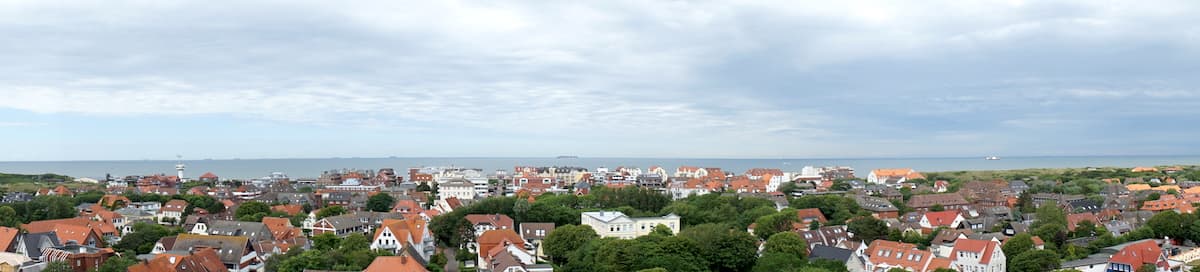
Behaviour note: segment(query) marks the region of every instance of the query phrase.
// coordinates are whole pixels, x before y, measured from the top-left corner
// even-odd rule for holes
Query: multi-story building
[[[864,267],[866,271],[886,271],[894,268],[898,268],[915,272],[927,272],[936,270],[938,268],[949,268],[951,265],[951,260],[947,258],[937,258],[932,251],[918,249],[917,245],[913,244],[878,239],[873,241],[867,249],[859,252],[861,259],[864,260]]]
[[[502,214],[470,214],[465,216],[465,219],[471,223],[475,231],[475,236],[477,237],[490,230],[511,230],[515,231],[514,220],[506,215]]]
[[[1001,249],[1000,242],[995,240],[984,240],[958,239],[954,242],[954,246],[950,256],[952,268],[958,271],[991,272],[1006,272],[1006,257]]]
[[[178,199],[174,199],[169,201],[161,207],[157,216],[159,224],[175,224],[182,223],[182,216],[188,205],[186,201]]]
[[[623,239],[631,239],[649,234],[658,225],[663,225],[667,227],[674,233],[678,233],[680,227],[680,217],[674,214],[670,214],[660,217],[632,218],[618,211],[600,211],[596,212],[584,212],[581,216],[581,223],[592,227],[600,237],[615,237]]]
[[[461,199],[474,199],[478,194],[478,190],[476,190],[475,185],[469,181],[464,179],[455,179],[438,184],[438,200],[444,200],[451,197]]]

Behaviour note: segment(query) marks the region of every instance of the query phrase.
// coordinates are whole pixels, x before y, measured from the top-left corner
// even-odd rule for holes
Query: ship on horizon
[[[987,160],[997,160],[1001,159],[997,156],[988,156],[983,159]]]

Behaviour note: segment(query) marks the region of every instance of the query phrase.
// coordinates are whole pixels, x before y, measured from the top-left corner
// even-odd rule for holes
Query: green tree
[[[1062,245],[1067,239],[1068,235],[1067,229],[1065,226],[1055,223],[1051,224],[1045,224],[1033,230],[1033,235],[1040,237],[1044,241],[1052,243],[1056,245]]]
[[[1048,250],[1031,250],[1019,254],[1013,257],[1012,265],[1007,268],[1011,271],[1050,271],[1059,268],[1059,256],[1052,251]]]
[[[115,256],[105,260],[94,272],[123,272],[127,271],[129,267],[134,265],[138,263],[137,259],[130,258],[123,256]]]
[[[1015,256],[1026,251],[1030,251],[1034,249],[1034,245],[1031,234],[1027,233],[1021,233],[1012,237],[1001,246],[1005,256]],[[1014,258],[1006,258],[1010,266]]]
[[[1190,233],[1186,233],[1188,228],[1183,224],[1186,222],[1185,217],[1174,211],[1164,211],[1153,215],[1145,224],[1153,230],[1156,237],[1173,237],[1177,238],[1190,237]]]
[[[940,204],[935,204],[928,209],[933,212],[938,212],[943,211],[945,210],[943,206]]]
[[[368,249],[371,242],[361,233],[353,233],[343,239],[340,243],[339,250],[343,252],[350,252],[358,250]]]
[[[1048,224],[1057,224],[1063,226],[1067,225],[1066,215],[1064,211],[1055,205],[1044,205],[1036,210],[1036,221],[1029,227],[1036,228]]]
[[[70,264],[62,261],[52,261],[47,264],[41,271],[46,272],[74,272],[74,271]]]
[[[320,209],[317,213],[317,218],[323,218],[335,216],[344,214],[347,212],[345,208],[341,206],[330,206]]]
[[[396,200],[390,194],[384,193],[379,193],[368,198],[367,207],[370,211],[381,212],[388,212],[392,210],[395,204]]]
[[[793,223],[799,222],[798,214],[795,209],[785,209],[774,214],[762,217],[755,221],[755,225],[754,234],[760,239],[765,240],[776,233],[792,231]]]
[[[321,251],[331,250],[337,248],[340,244],[340,238],[335,235],[331,233],[326,232],[315,236],[313,236],[313,248],[317,250],[323,250]]]
[[[704,259],[709,261],[709,269],[719,271],[747,271],[753,268],[757,250],[757,238],[744,232],[732,230],[729,226],[716,224],[702,224],[683,230],[679,236],[694,240],[700,247],[700,256]]]
[[[794,232],[780,232],[769,237],[764,246],[763,253],[780,253],[803,259],[807,254],[808,245],[804,239]]]
[[[815,220],[811,221],[808,227],[809,230],[816,230],[820,228],[820,223],[818,220]]]
[[[1152,264],[1143,264],[1143,265],[1139,267],[1136,271],[1137,272],[1155,272],[1158,270],[1156,266]]]
[[[22,223],[16,212],[12,207],[6,206],[0,206],[0,226],[12,228],[17,228]]]
[[[269,205],[265,203],[253,201],[241,203],[235,212],[235,217],[239,219],[256,217],[257,216],[260,223],[262,217],[268,214],[270,214],[271,210]]]
[[[113,247],[116,251],[123,252],[134,252],[137,254],[147,254],[151,252],[155,243],[163,237],[174,234],[174,231],[161,225],[151,223],[139,222],[133,224],[133,231],[127,234],[117,243]]]
[[[651,232],[650,235],[664,236],[670,236],[674,235],[673,231],[667,226],[662,224],[658,224],[653,227]]]
[[[886,238],[889,230],[885,222],[876,218],[869,216],[862,216],[854,219],[847,224],[847,231],[855,234],[853,238],[862,242],[869,243],[874,240],[882,238]]]
[[[562,265],[568,262],[571,254],[591,240],[599,238],[595,231],[592,227],[585,225],[568,225],[555,228],[549,233],[543,242],[543,250],[551,259],[553,263]]]

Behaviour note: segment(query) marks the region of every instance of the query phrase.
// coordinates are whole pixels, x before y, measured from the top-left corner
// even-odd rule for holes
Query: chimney
[[[401,259],[401,264],[406,264],[408,259],[407,256],[402,256]]]

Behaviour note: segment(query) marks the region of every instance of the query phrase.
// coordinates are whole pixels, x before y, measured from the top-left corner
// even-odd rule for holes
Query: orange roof
[[[1036,236],[1032,236],[1031,240],[1035,246],[1044,246],[1045,243],[1044,242],[1040,237]]]
[[[428,223],[423,218],[413,216],[406,219],[385,219],[381,227],[377,229],[373,237],[376,241],[385,229],[392,232],[393,236],[396,237],[399,242],[409,242],[418,243],[423,242],[423,234],[425,233]]]
[[[917,245],[913,244],[876,239],[872,242],[864,254],[869,255],[868,260],[873,264],[878,266],[885,265],[891,267],[898,267],[913,268],[920,270],[930,266],[935,256],[931,251],[917,249]],[[948,259],[945,265],[949,265]]]
[[[402,255],[403,256],[383,256],[375,258],[373,262],[363,271],[366,272],[429,272],[426,268],[420,265],[421,264],[411,257]]]
[[[128,204],[131,202],[127,197],[119,195],[105,195],[99,200],[98,204],[105,206],[113,206],[115,202],[119,200],[125,202],[123,203]]]
[[[198,177],[201,179],[216,179],[219,177],[217,176],[211,172],[206,172],[206,173]]]
[[[275,240],[283,240],[295,237],[299,234],[299,230],[292,225],[290,219],[286,218],[272,217],[263,217],[262,222],[272,234]]]
[[[1156,172],[1160,171],[1156,168],[1154,167],[1136,167],[1131,170],[1131,172],[1137,173],[1140,172]]]
[[[188,204],[186,201],[178,199],[174,199],[165,203],[160,209],[162,211],[179,212],[183,212],[187,208]]]
[[[1071,214],[1067,216],[1068,225],[1067,226],[1068,230],[1074,231],[1077,225],[1085,221],[1091,222],[1095,225],[1099,224],[1100,220],[1092,213],[1078,213],[1074,214]]]
[[[926,178],[922,173],[917,172],[910,168],[896,168],[894,169],[875,169],[872,173],[879,177],[904,177],[908,179],[917,179]]]
[[[303,211],[303,206],[292,204],[287,205],[276,205],[271,207],[271,211],[282,212],[292,216],[299,214]]]
[[[939,268],[949,268],[953,261],[948,258],[943,258],[937,257],[939,258],[934,258],[930,260],[930,262],[926,268],[926,271],[933,271]]]
[[[0,252],[6,251],[10,247],[15,246],[15,240],[21,230],[5,227],[0,227]]]
[[[805,222],[810,222],[815,220],[823,224],[827,221],[822,212],[817,208],[810,208],[806,209],[801,209],[797,210],[797,214],[799,219]]]

